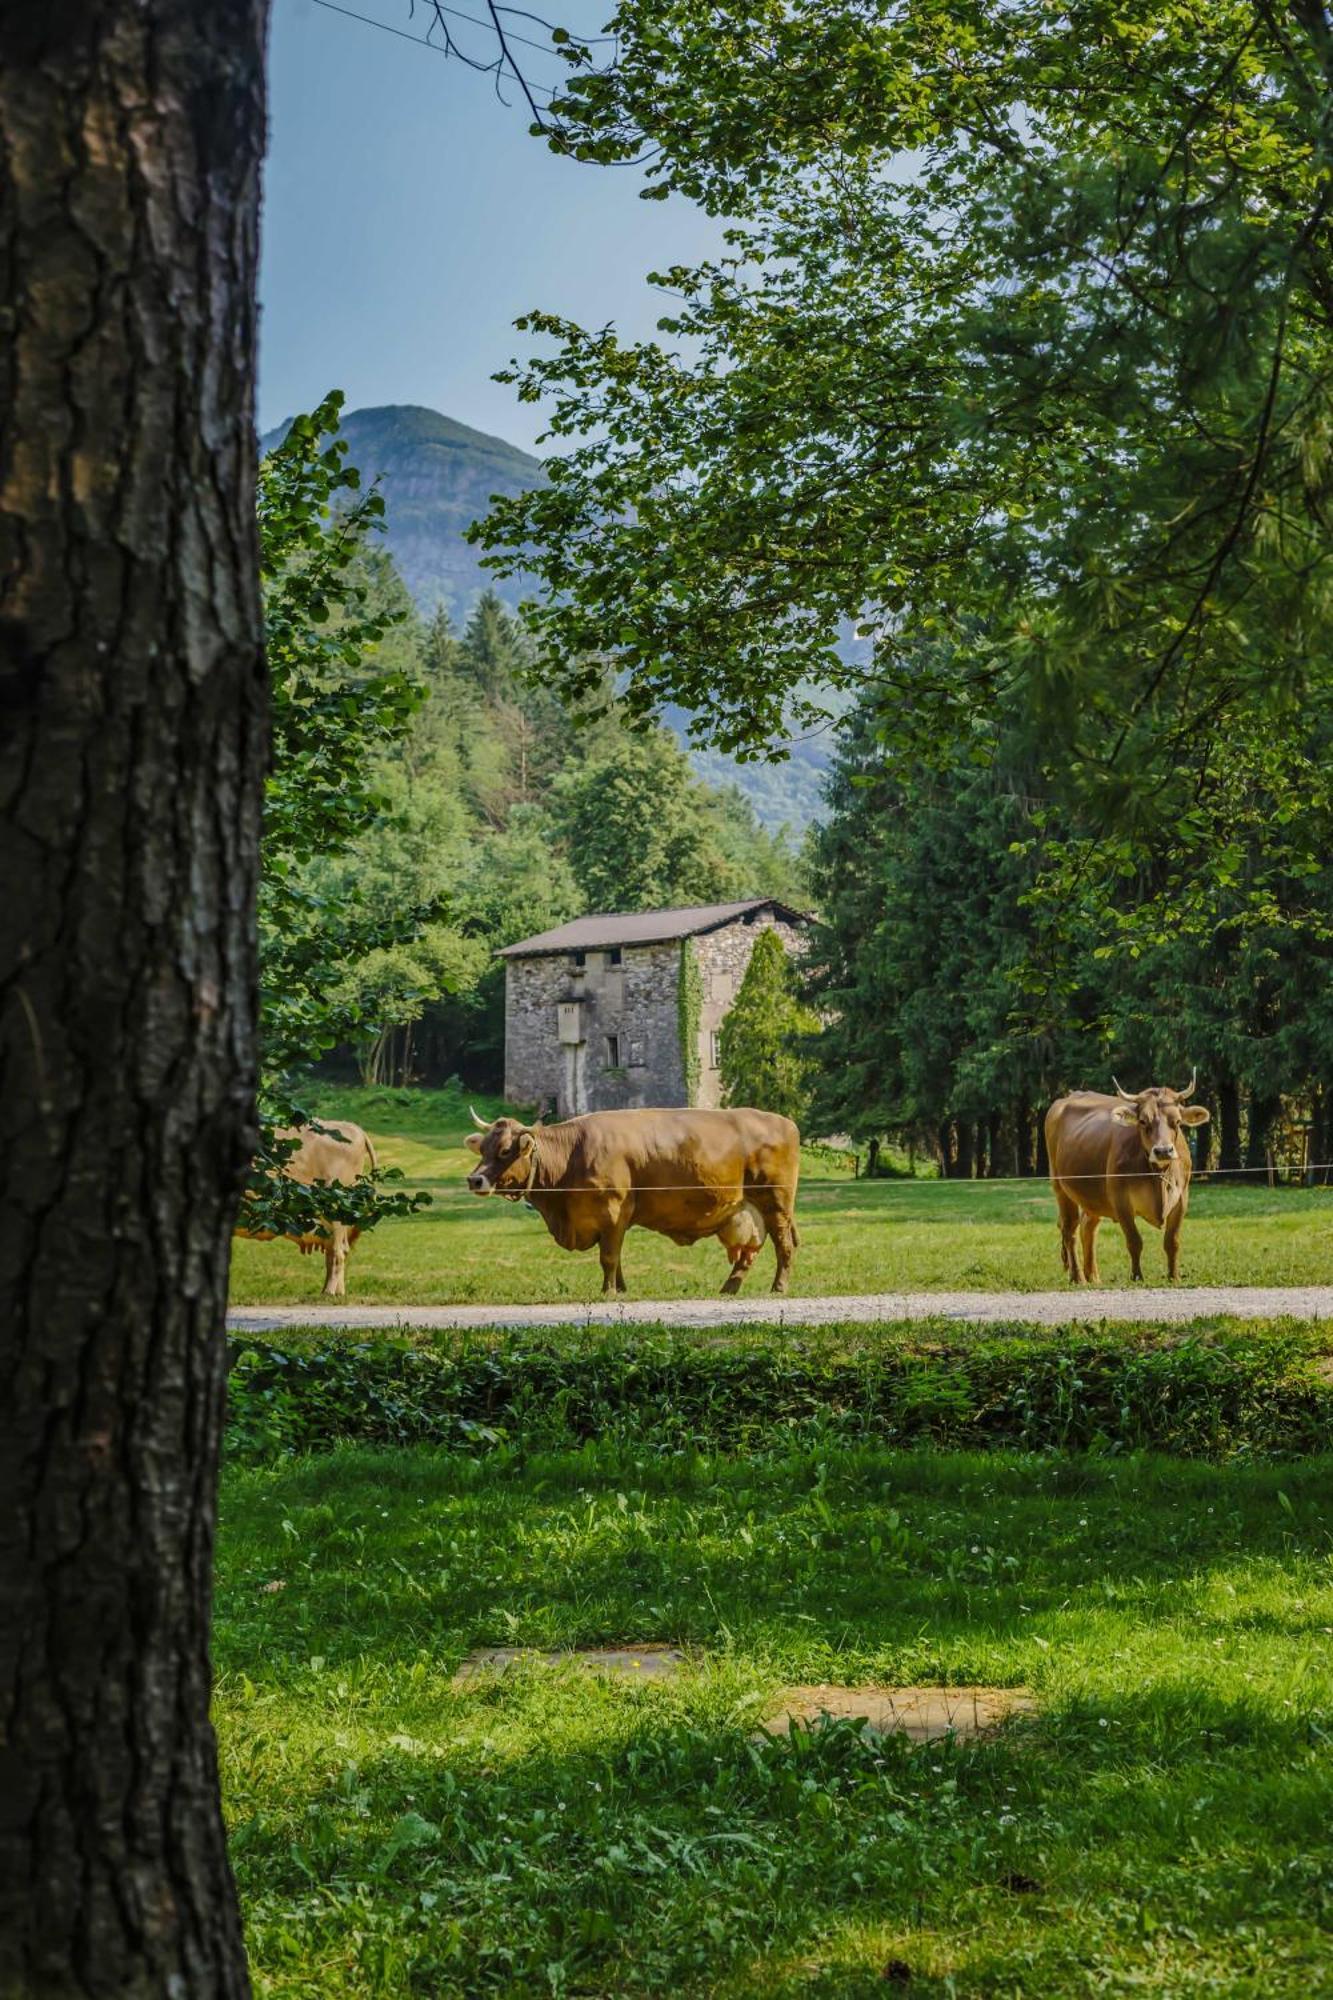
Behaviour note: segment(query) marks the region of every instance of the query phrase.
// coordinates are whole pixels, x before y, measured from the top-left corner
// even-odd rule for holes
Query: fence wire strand
[[[916,1190],[941,1187],[973,1189],[1012,1186],[1041,1190],[1086,1181],[1143,1180],[1157,1171],[1147,1166],[1121,1173],[1051,1174],[964,1177],[930,1176],[844,1176],[821,1180],[812,1175],[793,1183],[768,1180],[742,1184],[740,1192],[774,1190],[799,1193],[802,1188],[848,1188],[870,1186]],[[1307,1179],[1310,1175],[1333,1172],[1333,1161],[1191,1170],[1190,1185],[1215,1182],[1223,1184],[1245,1175],[1297,1175]],[[570,1195],[617,1192],[608,1188],[548,1186],[492,1187],[476,1191],[464,1185],[448,1190],[452,1194],[479,1200],[492,1192],[525,1198],[534,1195]],[[716,1188],[697,1182],[685,1183],[653,1183],[629,1188],[628,1193],[709,1193],[726,1191],[736,1184],[727,1182]]]

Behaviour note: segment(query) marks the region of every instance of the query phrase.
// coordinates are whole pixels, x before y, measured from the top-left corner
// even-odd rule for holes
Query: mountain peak
[[[392,444],[401,448],[432,447],[475,452],[487,458],[510,464],[527,475],[527,483],[541,478],[541,461],[501,438],[475,429],[426,406],[393,404],[363,408],[346,414],[342,428],[349,439],[363,438],[373,446]]]
[[[367,482],[378,477],[385,502],[386,543],[419,609],[428,616],[440,602],[460,626],[483,589],[493,588],[512,609],[531,586],[523,576],[498,580],[482,569],[478,555],[464,538],[470,523],[488,513],[493,497],[515,495],[544,480],[541,461],[502,439],[483,433],[427,406],[392,404],[345,411],[340,427],[350,458]],[[286,435],[287,423],[261,438],[261,450],[270,450]]]
[[[501,579],[481,567],[478,552],[464,539],[469,525],[489,512],[494,496],[513,496],[545,481],[541,461],[500,438],[480,432],[424,405],[390,404],[345,412],[340,430],[349,447],[349,458],[367,481],[379,477],[385,504],[385,542],[420,611],[428,617],[441,602],[459,629],[483,591],[491,588],[512,611],[523,596],[536,595],[537,579],[521,574]],[[696,764],[714,784],[736,783],[750,796],[762,819],[773,827],[786,820],[800,827],[817,815],[828,746],[823,741],[794,745],[790,763],[778,766],[740,765],[718,753],[694,754]],[[261,439],[261,449],[271,450],[287,432],[285,424]],[[684,741],[686,717],[677,711],[666,718]]]

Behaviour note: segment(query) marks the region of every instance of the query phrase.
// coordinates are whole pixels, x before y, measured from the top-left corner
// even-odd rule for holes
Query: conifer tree
[[[808,1113],[813,1069],[807,1041],[819,1029],[819,1018],[799,995],[791,961],[776,929],[765,927],[755,943],[735,1001],[721,1028],[721,1072],[725,1104],[732,1106],[747,1105],[785,1115],[801,1123]]]

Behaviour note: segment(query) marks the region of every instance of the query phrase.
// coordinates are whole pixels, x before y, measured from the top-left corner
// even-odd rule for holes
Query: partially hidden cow
[[[488,1124],[472,1113],[477,1129],[466,1141],[479,1158],[466,1183],[474,1194],[527,1201],[541,1216],[555,1242],[570,1251],[599,1250],[605,1293],[627,1291],[621,1261],[624,1236],[632,1226],[648,1228],[684,1246],[712,1236],[720,1238],[733,1266],[722,1291],[737,1293],[765,1238],[773,1242],[777,1259],[773,1291],[785,1292],[798,1239],[794,1213],[799,1166],[800,1132],[788,1118],[759,1110],[645,1109],[593,1112],[548,1126],[529,1126],[507,1116]]]
[[[1102,1219],[1114,1219],[1121,1227],[1129,1252],[1133,1280],[1142,1280],[1140,1220],[1163,1231],[1169,1279],[1179,1279],[1179,1237],[1188,1206],[1192,1162],[1184,1129],[1208,1123],[1209,1111],[1189,1102],[1198,1072],[1183,1091],[1159,1085],[1130,1094],[1113,1078],[1117,1095],[1077,1091],[1055,1101],[1046,1114],[1045,1129],[1050,1175],[1058,1206],[1062,1261],[1072,1283],[1099,1282],[1095,1240]]]
[[[308,1127],[279,1129],[275,1136],[281,1141],[298,1141],[297,1147],[283,1165],[284,1175],[306,1186],[318,1182],[351,1185],[368,1170],[375,1171],[378,1162],[370,1138],[359,1125],[341,1118],[337,1123],[321,1121],[319,1130]],[[353,1225],[332,1221],[320,1224],[320,1229],[289,1237],[306,1256],[320,1249],[325,1257],[326,1275],[322,1295],[332,1297],[345,1297],[347,1258],[361,1231]],[[233,1233],[252,1240],[271,1241],[279,1232],[239,1228]]]

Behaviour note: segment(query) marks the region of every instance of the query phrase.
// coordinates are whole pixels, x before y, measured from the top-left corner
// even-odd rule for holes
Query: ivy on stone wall
[[[681,940],[677,996],[679,1036],[686,1106],[696,1103],[701,1074],[699,1046],[703,992],[701,975],[691,939],[687,937]]]

